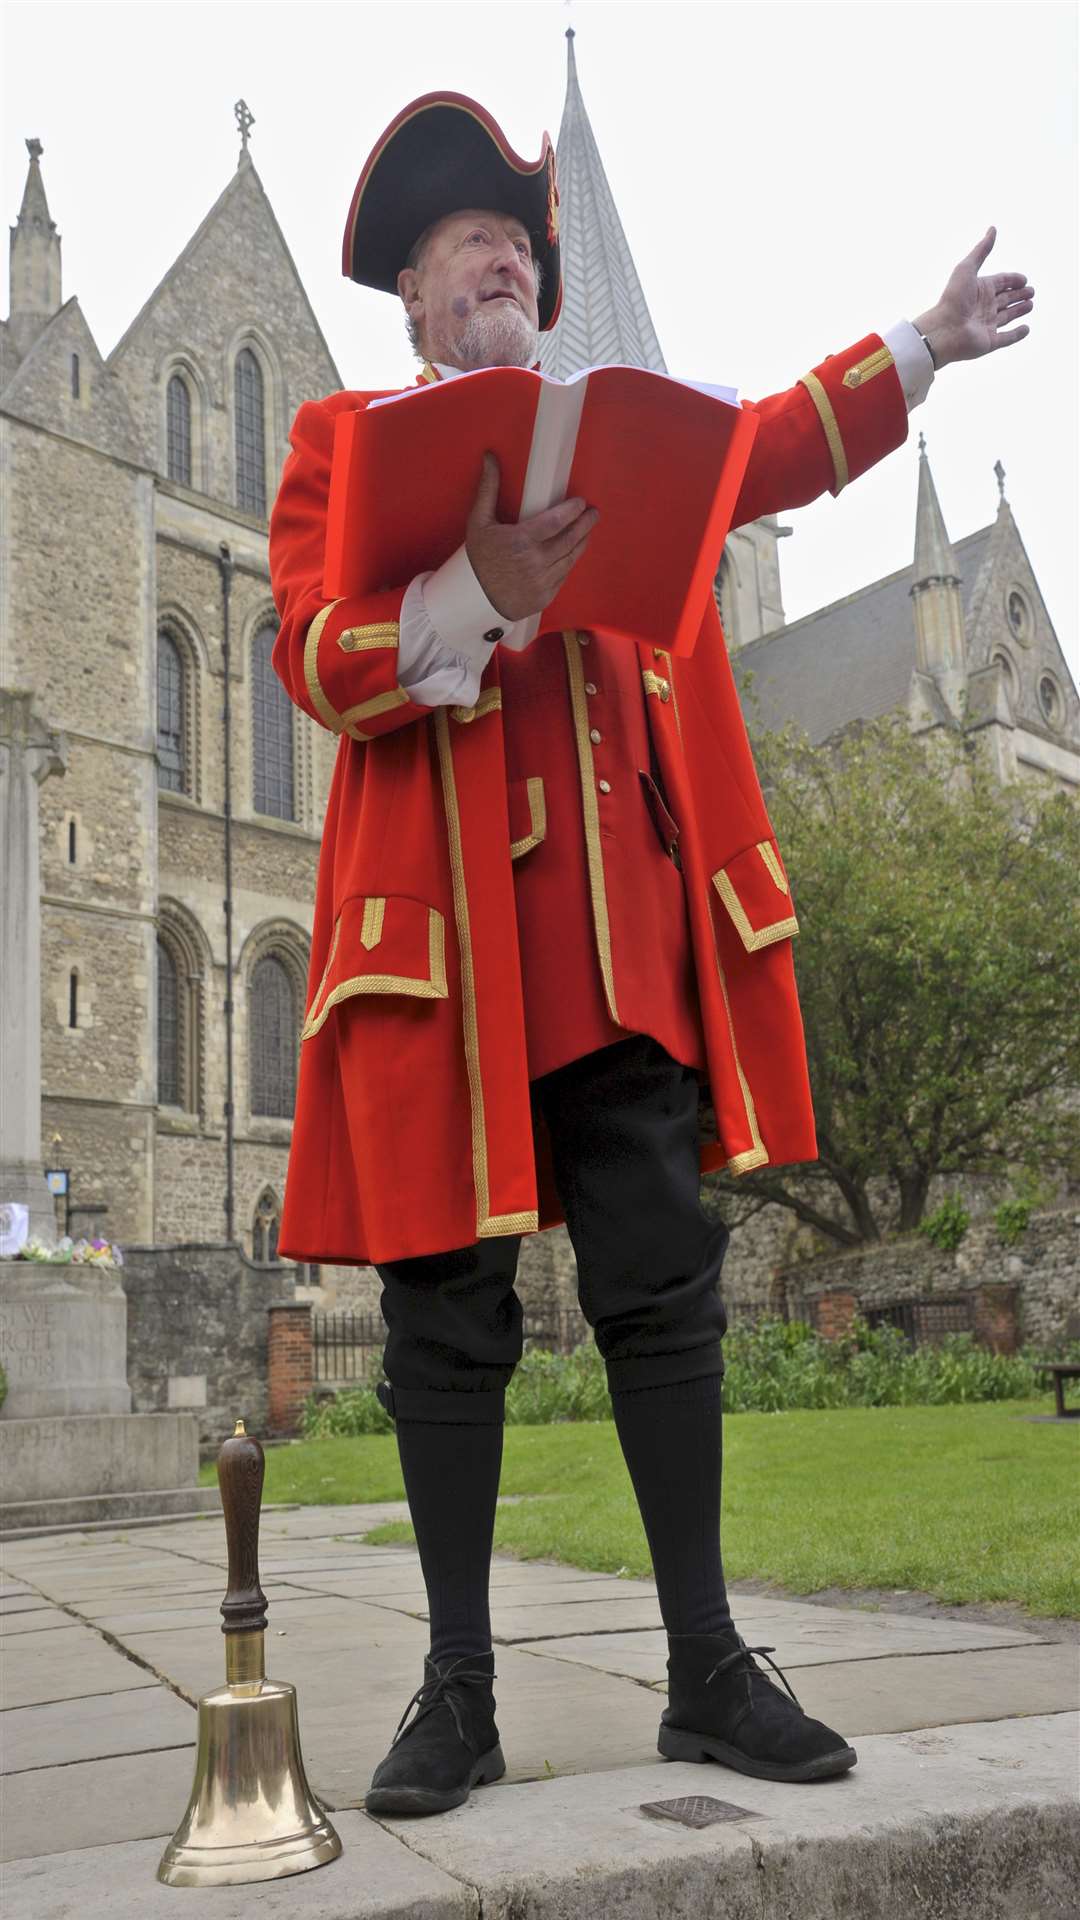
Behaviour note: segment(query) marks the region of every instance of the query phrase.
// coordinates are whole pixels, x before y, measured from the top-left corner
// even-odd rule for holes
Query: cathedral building
[[[242,151],[233,177],[106,360],[74,296],[63,299],[60,237],[48,206],[37,139],[11,241],[10,319],[0,325],[0,480],[3,538],[1,699],[62,741],[63,776],[39,781],[39,897],[25,905],[40,921],[43,1164],[70,1169],[71,1227],[134,1244],[239,1241],[254,1260],[273,1262],[286,1170],[320,830],[337,741],[290,704],[269,663],[276,627],[267,563],[267,518],[297,407],[343,385],[247,148],[249,116],[240,104]],[[1001,770],[1080,786],[1080,707],[1004,494],[994,524],[951,545],[924,452],[919,473],[914,566],[789,626],[783,616],[775,518],[739,530],[729,539],[716,586],[729,646],[753,669],[753,725],[794,718],[817,740],[852,719],[905,706],[920,728],[974,714],[993,736]],[[558,148],[566,289],[563,317],[542,345],[545,370],[562,374],[613,360],[664,370],[664,362],[579,90],[571,30],[566,101]]]

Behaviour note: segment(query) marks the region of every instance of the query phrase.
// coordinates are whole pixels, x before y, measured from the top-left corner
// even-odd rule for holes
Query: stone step
[[[0,1504],[0,1542],[84,1527],[102,1527],[131,1522],[149,1524],[160,1519],[195,1516],[220,1510],[220,1497],[217,1487],[187,1486],[143,1492],[121,1492]]]

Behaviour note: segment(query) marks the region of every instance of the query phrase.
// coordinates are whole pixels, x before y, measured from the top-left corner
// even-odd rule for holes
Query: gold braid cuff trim
[[[318,670],[318,653],[326,623],[336,607],[343,603],[338,599],[325,605],[310,623],[305,640],[304,655],[305,681],[309,697],[317,715],[328,729],[336,733],[347,732],[351,737],[363,740],[371,737],[356,731],[356,722],[373,717],[408,701],[410,696],[399,686],[348,709],[342,715],[335,709],[323,689]],[[398,623],[376,623],[369,627],[351,629],[341,635],[338,644],[348,652],[397,648]]]
[[[340,649],[348,653],[362,651],[397,648],[399,643],[399,622],[385,622],[345,629],[338,635],[337,644]]]
[[[309,1014],[301,1033],[301,1041],[311,1038],[320,1031],[332,1009],[348,998],[361,994],[389,993],[424,999],[446,999],[448,995],[445,967],[445,931],[442,915],[432,907],[429,911],[429,978],[389,974],[365,974],[340,982],[321,1006],[320,1000],[336,954],[340,936],[341,918],[337,920],[327,962]],[[385,907],[385,899],[365,901],[364,922],[366,927],[369,907]],[[366,944],[362,927],[361,940]]]
[[[819,415],[833,461],[835,481],[835,495],[839,493],[848,482],[849,474],[843,442],[832,404],[820,379],[815,373],[811,372],[801,378],[800,383],[804,385]]]
[[[511,861],[515,860],[542,842],[546,835],[546,802],[542,777],[536,776],[527,778],[527,795],[530,809],[531,829],[529,834],[511,843],[510,848]]]
[[[305,638],[304,659],[305,681],[309,698],[323,724],[335,733],[341,730],[340,717],[324,693],[318,673],[318,652],[323,630],[330,615],[341,602],[335,599],[323,607],[310,624]]]
[[[798,933],[798,921],[793,915],[759,929],[754,929],[730,879],[723,869],[712,876],[712,881],[738,932],[744,946],[748,952],[753,952]]]
[[[727,1161],[727,1168],[736,1175],[748,1172],[760,1166],[768,1163],[769,1156],[767,1150],[763,1146],[735,1155]]]
[[[467,724],[492,712],[502,708],[501,688],[493,687],[483,692],[473,707],[457,706],[450,708],[451,717],[460,724]]]
[[[400,687],[396,687],[347,710],[340,718],[340,730],[359,740],[369,740],[372,736],[360,732],[355,723],[364,720],[369,720],[409,702],[410,695]]]
[[[592,752],[589,737],[589,718],[584,683],[584,671],[575,632],[567,631],[563,635],[579,764],[590,888],[595,934],[608,1011],[612,1021],[621,1026],[616,1002],[610,931]]]
[[[842,385],[849,389],[857,388],[890,366],[894,364],[894,358],[888,347],[884,346],[846,370],[842,380]]]

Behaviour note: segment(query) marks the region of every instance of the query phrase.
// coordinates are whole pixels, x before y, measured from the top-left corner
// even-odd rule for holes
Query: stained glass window
[[[176,958],[165,941],[159,938],[157,944],[158,1103],[165,1105],[180,1106],[182,1101],[180,992]]]
[[[272,653],[276,635],[274,627],[265,627],[256,634],[252,648],[252,725],[253,803],[255,812],[287,820],[294,820],[294,742],[292,705],[272,665]]]
[[[290,975],[281,960],[271,953],[258,961],[252,972],[249,999],[250,1107],[252,1114],[292,1119],[295,1101],[298,1036],[295,997]]]
[[[235,416],[237,503],[245,511],[266,518],[266,461],[263,374],[259,363],[252,350],[245,348],[238,354],[235,364]]]
[[[192,484],[191,435],[191,399],[186,381],[179,375],[174,374],[169,380],[167,388],[167,470],[168,478],[188,487]]]
[[[179,792],[185,791],[184,738],[184,669],[179,646],[168,631],[160,630],[158,636],[157,704],[158,787]]]

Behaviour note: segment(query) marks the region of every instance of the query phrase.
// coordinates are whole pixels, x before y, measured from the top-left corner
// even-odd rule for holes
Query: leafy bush
[[[1005,1245],[1012,1246],[1021,1238],[1029,1225],[1032,1208],[1025,1200],[1013,1199],[1004,1202],[996,1209],[994,1219],[1000,1238]]]
[[[936,1210],[925,1217],[919,1225],[919,1230],[943,1251],[955,1251],[962,1241],[970,1223],[970,1215],[959,1198],[954,1195],[943,1200]]]
[[[774,1319],[731,1332],[725,1342],[724,1408],[727,1412],[956,1403],[1034,1397],[1044,1388],[1035,1354],[999,1355],[975,1343],[970,1334],[953,1334],[938,1344],[910,1349],[900,1331],[890,1327],[870,1328],[859,1319],[841,1340],[825,1341],[808,1324]],[[612,1418],[604,1363],[592,1340],[564,1356],[529,1346],[511,1379],[506,1402],[507,1424],[548,1424],[557,1422],[606,1420]],[[392,1431],[392,1423],[369,1385],[339,1392],[333,1399],[307,1401],[303,1428],[306,1437],[346,1436]],[[372,1380],[384,1377],[380,1364]]]

